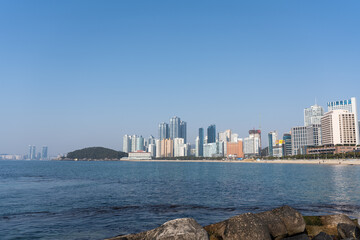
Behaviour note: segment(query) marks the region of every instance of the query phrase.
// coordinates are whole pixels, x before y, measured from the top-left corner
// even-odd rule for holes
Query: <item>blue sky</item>
[[[282,133],[289,131],[291,127],[303,124],[303,109],[313,104],[316,98],[319,104],[325,106],[327,101],[359,97],[360,75],[360,4],[359,0],[339,1],[282,0],[274,1],[130,1],[19,1],[0,1],[0,120],[0,153],[27,153],[28,144],[40,146],[48,145],[51,154],[63,153],[87,146],[102,146],[121,150],[123,134],[156,135],[158,123],[176,115],[188,122],[188,139],[193,143],[197,133],[197,129],[215,123],[218,130],[231,129],[246,138],[248,130],[261,125],[263,134],[275,129]]]

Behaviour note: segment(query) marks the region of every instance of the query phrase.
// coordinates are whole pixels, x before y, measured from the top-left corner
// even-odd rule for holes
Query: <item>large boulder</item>
[[[282,207],[271,210],[273,214],[279,217],[286,227],[287,233],[290,236],[300,233],[304,232],[305,228],[306,225],[303,217],[299,212],[292,208],[288,206],[282,206]]]
[[[351,238],[356,239],[360,239],[360,231],[359,227],[353,224],[339,223],[337,227],[339,236],[341,237],[341,239]]]
[[[305,223],[301,214],[294,209],[288,206],[283,206],[269,211],[256,214],[246,213],[229,219],[222,222],[210,225],[205,227],[209,234],[211,239],[220,239],[224,240],[228,239],[255,240],[260,240],[271,239],[280,240],[288,236],[299,234],[304,232],[305,228]]]
[[[131,234],[110,239],[112,240],[209,240],[208,234],[194,219],[190,218],[180,218],[182,219],[177,219],[169,221],[157,228],[149,231],[136,234]]]
[[[261,221],[255,214],[249,213],[236,216],[222,222],[210,225],[205,227],[205,228],[210,235],[210,239],[228,240],[232,239],[247,240],[271,240],[271,236],[268,228],[266,224]]]
[[[304,232],[305,227],[305,223],[301,214],[292,208],[287,206],[284,206],[279,208],[269,211],[256,214],[257,217],[261,219],[261,221],[267,225],[272,238],[276,240],[281,239],[285,237]]]

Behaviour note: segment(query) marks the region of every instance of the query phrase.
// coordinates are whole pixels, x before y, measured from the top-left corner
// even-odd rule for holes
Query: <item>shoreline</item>
[[[259,163],[280,164],[301,164],[332,165],[360,165],[360,159],[314,159],[308,160],[304,159],[294,160],[283,160],[279,159],[271,160],[158,160],[154,159],[150,160],[142,160],[136,159],[138,160],[121,160],[119,161],[136,162],[198,162],[215,163],[213,162],[220,163]]]

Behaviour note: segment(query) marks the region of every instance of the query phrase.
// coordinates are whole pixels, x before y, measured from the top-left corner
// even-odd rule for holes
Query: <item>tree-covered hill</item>
[[[117,151],[110,149],[102,147],[88,147],[90,148],[79,149],[81,150],[76,150],[67,154],[67,158],[74,159],[85,159],[83,158],[90,159],[119,159],[123,157],[127,157],[128,155],[129,154],[119,151]]]

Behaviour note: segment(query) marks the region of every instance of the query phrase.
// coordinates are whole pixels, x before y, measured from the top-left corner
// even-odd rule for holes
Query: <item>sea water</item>
[[[260,212],[284,205],[290,205],[305,215],[316,215],[338,213],[343,213],[353,217],[360,217],[360,166],[241,163],[142,162],[115,162],[17,161],[0,161],[0,239],[102,239],[122,234],[138,232],[154,228],[171,219],[186,217],[192,217],[202,225],[206,225],[224,220],[232,216],[247,212]]]

